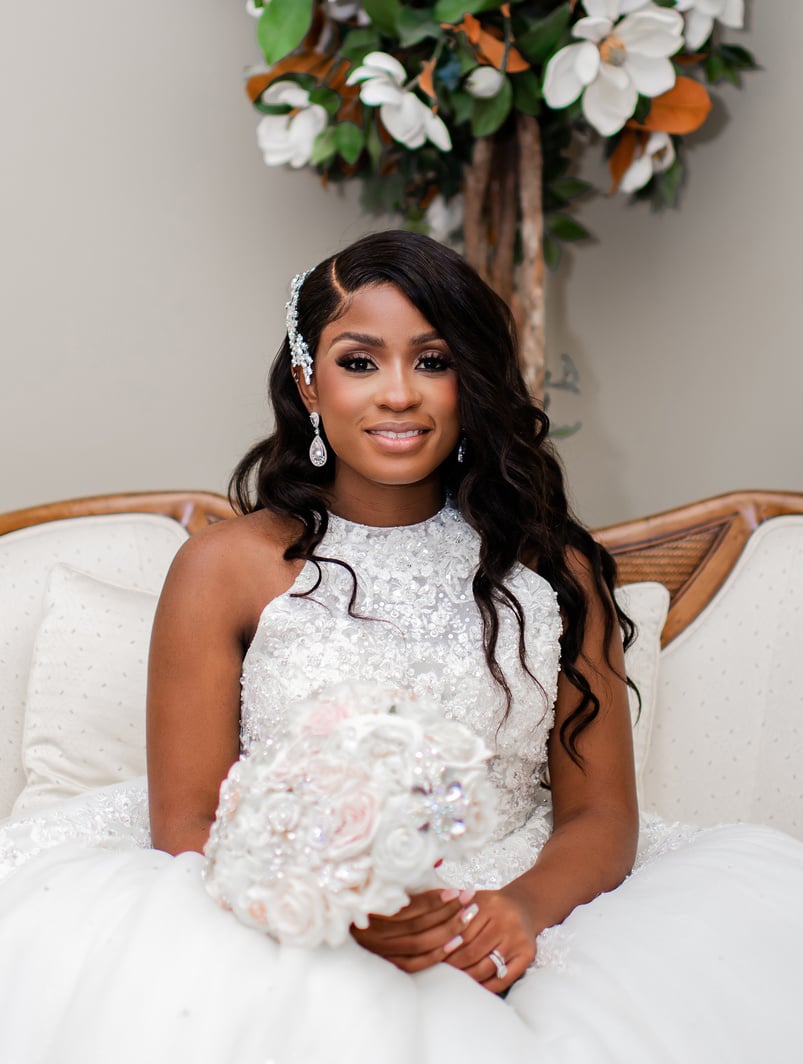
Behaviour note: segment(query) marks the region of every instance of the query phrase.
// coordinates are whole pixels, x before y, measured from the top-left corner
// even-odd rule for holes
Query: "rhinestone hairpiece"
[[[286,329],[291,351],[291,365],[300,369],[303,374],[306,384],[310,384],[313,371],[313,360],[306,342],[298,328],[298,301],[300,292],[304,282],[315,267],[293,277],[290,288],[292,293],[286,304]]]

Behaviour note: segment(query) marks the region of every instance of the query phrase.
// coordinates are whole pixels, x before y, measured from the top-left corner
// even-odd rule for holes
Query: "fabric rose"
[[[379,819],[378,800],[368,789],[355,787],[340,796],[333,808],[331,816],[332,827],[326,844],[327,860],[339,862],[351,857],[356,857],[370,846],[376,833]]]
[[[372,849],[373,866],[376,874],[381,877],[402,882],[414,889],[434,886],[434,866],[438,856],[434,833],[421,830],[404,815],[406,800],[392,802],[385,812],[385,817],[377,832]]]

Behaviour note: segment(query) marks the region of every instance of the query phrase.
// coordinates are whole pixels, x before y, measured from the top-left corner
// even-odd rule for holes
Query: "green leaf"
[[[652,104],[651,98],[643,96],[639,96],[635,110],[632,118],[638,123],[643,123],[646,119],[650,111]]]
[[[353,122],[342,122],[335,127],[335,142],[338,152],[349,165],[354,165],[362,153],[365,143],[365,135],[363,130]]]
[[[399,0],[364,0],[363,7],[374,26],[383,34],[387,36],[392,36],[396,34],[397,23],[402,10],[402,6]]]
[[[434,17],[440,22],[446,22],[452,24],[459,22],[465,14],[476,14],[484,11],[497,10],[500,5],[498,0],[438,0],[434,9]]]
[[[705,63],[705,69],[706,77],[709,83],[715,83],[722,79],[725,74],[727,68],[724,62],[720,56],[716,54],[710,54]]]
[[[725,61],[731,66],[740,69],[753,70],[758,69],[758,65],[755,60],[751,52],[740,46],[729,44],[722,44],[719,49],[720,54]]]
[[[677,203],[678,196],[683,177],[683,165],[677,156],[671,166],[656,178],[657,191],[663,204],[673,208]]]
[[[571,9],[569,3],[565,3],[523,33],[519,33],[516,38],[516,46],[524,55],[528,59],[536,65],[545,63],[559,47],[570,23],[571,15]]]
[[[337,147],[335,141],[335,129],[329,125],[317,136],[314,142],[310,158],[310,165],[315,166],[328,164],[337,154]]]
[[[582,225],[568,215],[559,213],[555,213],[548,216],[545,220],[545,225],[550,235],[561,241],[572,241],[586,238],[590,235]]]
[[[493,97],[489,99],[474,99],[471,117],[471,126],[472,134],[476,137],[488,136],[496,132],[501,126],[510,113],[513,99],[513,91],[509,77],[505,76],[500,91]]]
[[[456,92],[451,98],[452,108],[455,124],[459,124],[470,121],[475,101],[467,92]]]
[[[550,186],[551,190],[557,195],[567,200],[571,199],[589,191],[592,187],[590,183],[579,178],[565,177],[552,182]]]
[[[428,10],[416,9],[403,5],[396,21],[396,28],[399,36],[400,44],[404,47],[410,47],[429,37],[440,38],[441,32],[439,23],[433,18]]]
[[[272,65],[294,50],[303,40],[311,24],[313,5],[313,0],[273,0],[264,8],[257,26],[257,39],[268,63]]]
[[[367,149],[373,166],[376,170],[384,152],[384,146],[378,129],[374,121],[371,121],[368,127],[367,136]]]
[[[534,116],[538,115],[540,111],[541,92],[539,80],[532,70],[527,70],[512,76],[513,94],[513,104],[516,110],[522,113]]]
[[[354,66],[360,65],[367,54],[373,51],[381,50],[381,36],[375,28],[356,28],[349,31],[344,37],[339,49],[339,53]]]
[[[334,91],[323,86],[319,86],[312,89],[309,94],[309,99],[311,104],[316,104],[324,107],[330,117],[334,117],[339,109],[341,104],[341,97]]]
[[[543,236],[544,261],[548,268],[552,270],[557,269],[560,259],[562,250],[560,243],[545,232]]]

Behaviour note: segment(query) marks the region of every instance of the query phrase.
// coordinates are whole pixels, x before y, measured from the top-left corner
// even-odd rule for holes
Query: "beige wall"
[[[254,144],[254,115],[242,97],[241,67],[257,59],[252,24],[239,0],[144,0],[136,5],[85,0],[75,5],[4,4],[0,10],[0,283],[4,308],[0,317],[0,510],[86,493],[173,487],[223,488],[233,463],[268,424],[263,392],[268,363],[281,337],[288,276],[365,231],[354,194],[323,190],[312,174],[265,170]],[[741,486],[803,488],[803,432],[797,406],[803,389],[797,259],[802,229],[797,180],[803,166],[803,117],[796,48],[803,35],[803,5],[764,0],[745,39],[767,67],[743,92],[723,91],[716,138],[695,145],[681,211],[660,215],[601,197],[582,211],[598,243],[575,251],[550,286],[549,344],[552,360],[566,350],[581,369],[583,395],[554,407],[559,420],[583,420],[582,432],[561,444],[580,514],[593,523],[611,521]]]

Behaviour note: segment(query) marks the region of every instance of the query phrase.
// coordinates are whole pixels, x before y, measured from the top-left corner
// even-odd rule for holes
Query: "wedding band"
[[[488,956],[494,964],[496,968],[497,978],[502,979],[507,975],[508,969],[504,957],[498,949],[493,949]]]

